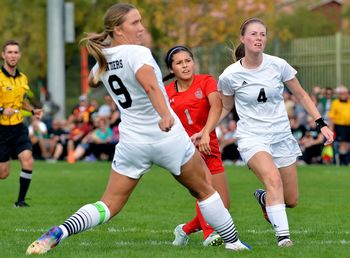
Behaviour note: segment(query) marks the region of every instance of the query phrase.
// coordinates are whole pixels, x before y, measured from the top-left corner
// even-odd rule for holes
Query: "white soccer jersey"
[[[178,133],[177,127],[181,126],[180,122],[173,111],[171,109],[167,99],[166,94],[162,80],[161,72],[149,49],[145,47],[137,45],[121,45],[119,46],[103,49],[108,65],[106,72],[102,75],[100,79],[103,83],[117,105],[121,113],[121,122],[119,126],[120,137],[119,141],[124,142],[151,143],[159,141],[173,134]],[[175,124],[170,132],[165,132],[161,131],[158,125],[160,118],[149,99],[143,88],[135,77],[136,73],[143,65],[149,65],[153,67],[161,90],[164,96],[166,102],[175,119]],[[97,72],[98,64],[96,64],[92,70],[94,74]]]
[[[283,96],[284,85],[283,82],[293,79],[297,72],[285,60],[271,55],[263,54],[263,60],[261,65],[255,69],[247,69],[243,67],[239,61],[226,68],[224,72],[220,75],[218,83],[218,88],[224,95],[231,96],[235,95],[235,106],[240,119],[237,125],[237,137],[240,139],[255,139],[257,136],[265,142],[270,143],[277,142],[291,133],[289,121],[285,107]]]

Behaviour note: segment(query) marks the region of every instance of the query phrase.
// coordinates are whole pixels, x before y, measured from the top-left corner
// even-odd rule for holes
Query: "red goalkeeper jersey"
[[[217,91],[217,82],[211,75],[195,75],[192,84],[187,91],[181,92],[177,92],[174,81],[167,85],[166,89],[170,104],[172,108],[180,119],[188,135],[191,136],[195,133],[199,133],[206,124],[210,108],[208,97],[209,94]],[[221,154],[219,150],[218,140],[214,129],[210,134],[210,139],[211,155],[216,156],[220,156]]]

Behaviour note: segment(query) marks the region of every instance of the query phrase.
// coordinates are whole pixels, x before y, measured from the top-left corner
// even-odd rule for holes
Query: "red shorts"
[[[202,155],[203,158],[212,175],[216,174],[225,173],[223,163],[221,157],[221,155],[217,156],[209,155]]]

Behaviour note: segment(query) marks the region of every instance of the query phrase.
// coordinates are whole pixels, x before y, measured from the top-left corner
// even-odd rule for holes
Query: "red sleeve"
[[[203,90],[205,95],[208,96],[210,93],[218,91],[217,90],[217,83],[216,79],[212,76],[208,75],[205,75],[205,78],[203,80],[204,84],[203,82],[202,90]]]

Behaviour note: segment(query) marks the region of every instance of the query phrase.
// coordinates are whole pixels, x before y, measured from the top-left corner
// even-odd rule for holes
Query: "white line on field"
[[[129,228],[123,227],[118,228],[114,227],[109,227],[108,226],[107,231],[111,233],[131,233],[136,232],[151,233],[160,234],[158,233],[166,234],[171,233],[174,231],[172,230],[164,230],[148,229],[144,229],[133,227]],[[304,230],[291,230],[291,234],[304,235],[309,234],[313,234],[317,233],[319,234],[344,235],[350,235],[350,231],[328,231]],[[246,232],[250,234],[268,234],[274,231],[272,230],[274,229],[258,230],[253,229],[249,229],[247,230],[240,230],[240,232]],[[17,228],[16,227],[15,232],[44,232],[48,229],[40,228],[35,229],[33,228]],[[89,230],[94,231],[94,228]]]

